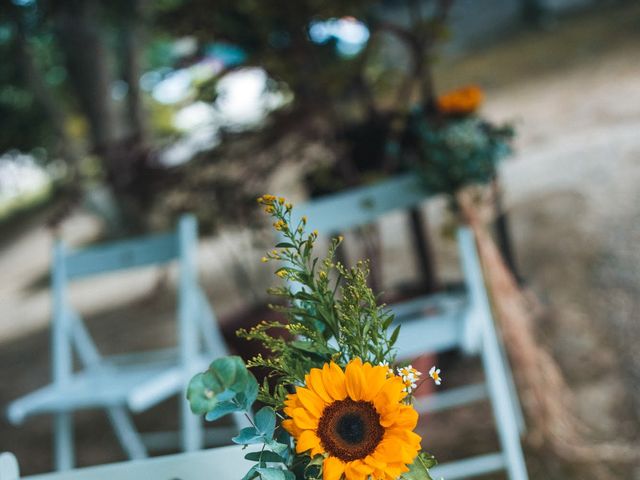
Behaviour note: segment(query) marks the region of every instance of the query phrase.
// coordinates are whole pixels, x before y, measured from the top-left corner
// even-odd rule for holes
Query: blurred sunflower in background
[[[408,470],[421,448],[421,437],[413,432],[418,420],[418,414],[412,406],[402,402],[407,395],[403,381],[399,376],[389,374],[389,367],[372,365],[357,358],[348,363],[344,371],[334,362],[325,364],[322,369],[313,368],[305,379],[305,386],[296,388],[296,393],[287,395],[284,412],[289,418],[283,421],[282,425],[296,440],[296,453],[310,451],[310,456],[323,455],[323,480],[337,480],[344,476],[348,480],[365,480],[370,476],[376,479],[395,479]]]

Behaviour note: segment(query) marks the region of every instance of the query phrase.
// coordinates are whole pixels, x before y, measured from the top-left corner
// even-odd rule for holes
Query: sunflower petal
[[[328,394],[335,400],[343,400],[346,398],[347,394],[345,386],[345,374],[339,366],[332,361],[329,365],[325,364],[322,371],[323,383]]]
[[[362,400],[369,401],[373,400],[378,394],[386,381],[387,369],[386,367],[378,366],[373,367],[366,362],[363,367],[366,388],[363,389],[362,396]]]
[[[361,359],[355,359],[348,364],[345,370],[345,384],[348,395],[353,400],[357,401],[363,399],[363,393],[366,389],[365,380]]]
[[[323,480],[339,480],[344,472],[345,468],[345,464],[339,459],[335,457],[329,456],[324,460],[323,465]]]
[[[305,452],[305,451],[317,448],[320,444],[320,440],[316,434],[311,430],[306,430],[301,433],[297,440],[296,447],[296,452],[299,453]]]
[[[296,391],[298,398],[303,407],[307,410],[314,416],[318,418],[321,416],[324,409],[326,405],[324,401],[316,394],[312,391],[306,388],[298,387]]]
[[[334,400],[325,387],[323,379],[322,370],[318,368],[313,368],[308,375],[306,380],[307,386],[317,394],[322,400],[328,404],[333,402]]]
[[[298,408],[294,410],[292,417],[296,426],[301,429],[304,430],[310,429],[313,430],[317,429],[318,423],[318,418],[313,416],[309,411],[303,408]]]
[[[392,424],[394,427],[407,429],[412,430],[416,427],[418,420],[419,416],[417,412],[414,408],[409,406],[404,405],[400,407],[395,415],[393,415],[393,422]]]
[[[372,467],[377,470],[384,470],[387,464],[387,463],[383,461],[379,458],[377,458],[371,455],[369,455],[365,457],[364,462]]]
[[[282,421],[282,427],[290,434],[296,438],[302,433],[302,430],[298,427],[294,423],[293,419],[286,419]]]
[[[373,471],[373,468],[360,460],[353,460],[355,461],[348,462],[345,467],[345,476],[347,480],[366,480]]]

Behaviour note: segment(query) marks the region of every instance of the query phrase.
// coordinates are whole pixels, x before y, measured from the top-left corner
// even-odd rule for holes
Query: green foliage
[[[455,117],[438,121],[428,118],[420,111],[415,111],[410,126],[411,133],[414,137],[417,151],[416,166],[426,188],[431,194],[444,193],[452,196],[462,187],[475,184],[485,184],[494,179],[499,162],[511,152],[510,142],[514,133],[510,126],[496,126],[475,116],[463,117]]]
[[[410,470],[401,476],[401,480],[433,480],[429,473],[429,469],[433,467],[438,463],[432,455],[422,452],[420,452],[413,463],[409,466]]]
[[[261,341],[271,354],[266,358],[260,355],[245,364],[239,357],[227,357],[214,361],[206,372],[196,375],[190,383],[187,395],[194,413],[205,414],[208,420],[214,420],[230,412],[244,412],[251,423],[231,439],[235,444],[261,446],[260,450],[247,453],[245,459],[256,462],[242,480],[321,480],[323,455],[312,458],[308,454],[297,455],[290,434],[278,426],[277,418],[287,396],[295,386],[304,384],[306,376],[312,368],[319,368],[331,360],[343,367],[355,358],[372,363],[393,363],[395,359],[394,343],[400,328],[388,332],[394,316],[377,303],[375,295],[367,285],[368,264],[360,261],[354,268],[347,268],[334,260],[336,250],[343,238],[332,239],[326,258],[314,257],[314,244],[318,236],[316,231],[307,234],[305,217],[294,223],[292,219],[293,206],[283,198],[266,195],[259,199],[274,220],[274,226],[281,235],[281,241],[263,258],[263,262],[278,261],[281,265],[274,273],[288,282],[285,286],[271,288],[270,292],[284,299],[285,304],[272,307],[284,314],[286,321],[263,322],[248,331],[242,329],[237,333],[244,338]],[[432,480],[427,470],[436,463],[432,456],[420,453],[402,480]],[[273,387],[266,378],[260,388],[246,367],[264,367],[271,377]],[[267,405],[252,416],[250,410],[256,398]]]
[[[241,358],[237,356],[230,356],[217,359],[211,364],[208,370],[193,377],[188,387],[187,395],[192,411],[197,414],[206,414],[207,420],[215,420],[229,413],[237,411],[249,411],[256,399],[258,387],[256,379],[247,369]]]
[[[326,257],[321,260],[313,255],[316,232],[307,233],[305,217],[292,225],[292,205],[271,196],[263,196],[262,200],[268,213],[275,219],[274,226],[281,234],[282,240],[263,260],[282,262],[275,274],[288,281],[285,286],[271,288],[269,292],[283,299],[286,304],[271,306],[286,317],[286,322],[263,322],[248,331],[242,329],[237,333],[243,338],[260,341],[271,354],[267,357],[257,356],[248,363],[248,367],[265,367],[276,386],[270,388],[266,380],[259,390],[259,400],[278,409],[282,407],[289,385],[302,385],[311,368],[318,368],[332,360],[344,367],[351,359],[358,357],[373,364],[394,362],[395,357],[394,344],[397,331],[389,335],[388,330],[394,316],[382,306],[378,305],[374,294],[367,284],[368,266],[364,261],[349,269],[334,261],[335,252],[343,239],[337,238],[332,240]]]
[[[231,412],[244,412],[252,425],[243,429],[232,440],[235,444],[246,445],[263,444],[262,451],[248,453],[245,458],[259,462],[243,478],[250,479],[259,477],[265,479],[282,478],[288,480],[293,478],[291,472],[273,467],[273,463],[280,463],[285,468],[291,456],[289,451],[290,441],[288,434],[284,431],[280,436],[276,436],[276,414],[272,407],[266,406],[259,410],[251,420],[251,408],[256,399],[258,388],[256,379],[247,369],[241,358],[236,356],[229,356],[215,360],[205,372],[195,375],[188,386],[187,395],[192,411],[197,414],[205,414],[206,420],[213,421]]]
[[[341,347],[342,361],[358,357],[375,365],[382,363],[393,364],[395,357],[394,344],[399,332],[399,326],[389,335],[388,330],[394,319],[393,314],[382,306],[378,305],[376,296],[366,283],[369,272],[368,262],[357,262],[355,267],[348,269],[337,263],[336,268],[343,280],[344,286],[340,287],[340,297],[336,303],[336,311],[339,322],[339,326],[336,337],[337,342]]]

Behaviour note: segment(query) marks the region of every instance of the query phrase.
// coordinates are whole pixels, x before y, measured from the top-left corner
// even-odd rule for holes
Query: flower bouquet
[[[251,424],[231,440],[238,444],[255,447],[244,458],[256,462],[242,480],[342,480],[430,480],[429,470],[436,462],[432,456],[421,451],[421,437],[414,432],[419,416],[414,408],[412,392],[416,389],[420,374],[410,366],[397,366],[394,346],[400,327],[390,330],[394,315],[376,302],[376,296],[367,285],[368,263],[360,261],[354,268],[347,268],[333,259],[342,239],[332,239],[325,259],[315,258],[313,250],[318,233],[306,231],[307,218],[292,223],[292,205],[281,198],[265,195],[257,200],[274,220],[274,226],[283,240],[261,260],[281,263],[275,274],[286,280],[285,285],[269,289],[270,293],[284,299],[284,303],[271,307],[282,313],[285,321],[262,322],[250,330],[238,330],[240,337],[261,342],[269,354],[255,356],[246,364],[236,355],[215,360],[205,372],[197,374],[191,381],[187,393],[193,412],[212,421],[232,412],[243,412]],[[252,372],[254,368],[267,373],[260,385]],[[429,375],[439,384],[439,371],[434,368]],[[253,406],[256,401],[263,406],[254,414]]]
[[[420,108],[413,111],[409,122],[408,129],[414,151],[414,162],[427,190],[433,194],[444,193],[452,196],[462,188],[473,184],[486,184],[495,178],[498,163],[511,152],[511,142],[514,132],[510,125],[495,125],[477,115],[477,111],[483,99],[483,91],[477,86],[468,86],[445,94],[437,98],[435,115],[427,115]]]

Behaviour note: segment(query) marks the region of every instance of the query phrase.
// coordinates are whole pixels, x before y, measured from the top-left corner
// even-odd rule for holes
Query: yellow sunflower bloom
[[[305,386],[296,388],[296,394],[289,394],[286,400],[284,411],[289,418],[283,421],[283,426],[296,440],[296,450],[299,454],[308,451],[311,456],[324,455],[323,468],[323,480],[366,480],[370,477],[376,480],[396,480],[402,473],[406,472],[421,448],[421,437],[412,431],[416,427],[418,415],[414,408],[401,402],[406,395],[403,380],[399,376],[387,377],[388,367],[371,365],[356,359],[348,363],[344,371],[336,363],[325,364],[322,369],[312,369],[305,379]]]

